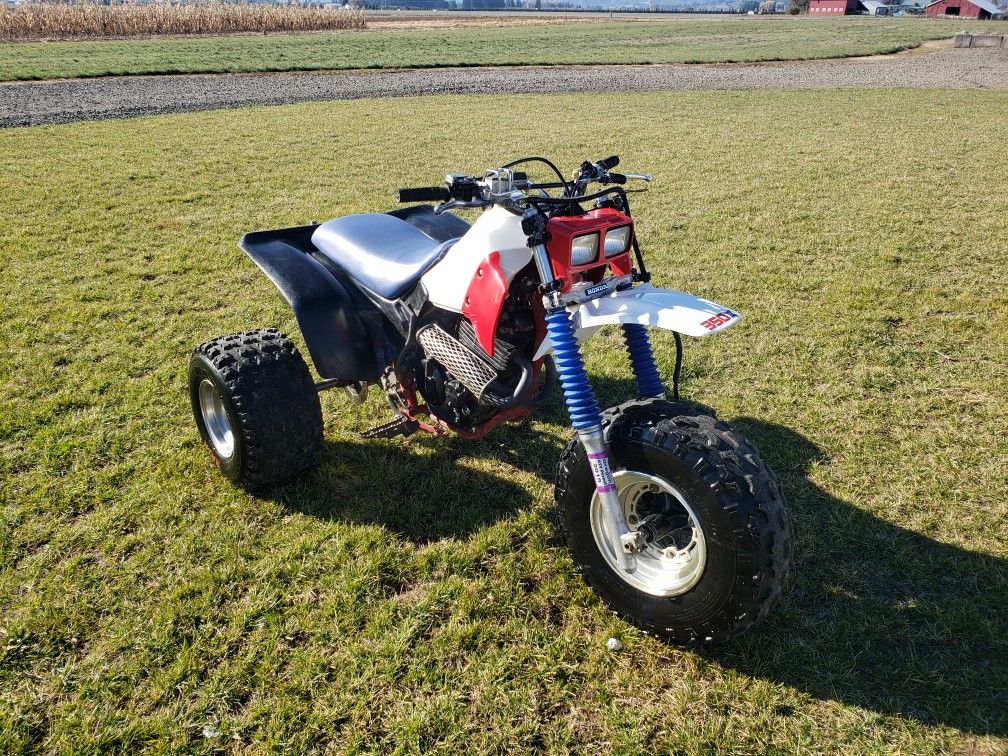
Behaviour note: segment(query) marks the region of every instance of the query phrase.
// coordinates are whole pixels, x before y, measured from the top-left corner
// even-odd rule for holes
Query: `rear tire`
[[[628,499],[637,491],[637,501],[672,514],[662,515],[676,524],[676,543],[665,549],[657,539],[639,558],[637,573],[623,573],[601,549],[591,520],[595,485],[582,444],[575,438],[566,448],[557,469],[555,494],[562,530],[577,568],[606,604],[626,620],[673,644],[698,647],[728,641],[764,618],[779,599],[788,572],[792,548],[792,533],[784,499],[774,476],[746,439],[726,424],[690,405],[659,400],[634,400],[605,411],[604,424],[606,443],[622,504],[621,478],[627,482]],[[689,549],[700,555],[690,567]]]
[[[214,339],[194,349],[189,366],[189,385],[193,414],[200,434],[221,472],[238,486],[251,490],[282,481],[314,464],[323,447],[323,424],[318,394],[304,360],[289,338],[275,329],[259,329]]]

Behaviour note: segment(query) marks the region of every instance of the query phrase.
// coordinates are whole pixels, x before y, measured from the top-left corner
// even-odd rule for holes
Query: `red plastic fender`
[[[500,264],[500,251],[493,251],[482,261],[469,285],[463,303],[462,312],[472,323],[478,341],[488,355],[493,356],[494,350],[494,340],[503,304],[507,296],[508,284]]]

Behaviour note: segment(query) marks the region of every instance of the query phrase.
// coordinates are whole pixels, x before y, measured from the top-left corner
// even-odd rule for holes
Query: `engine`
[[[537,289],[530,271],[522,271],[512,282],[499,319],[492,357],[482,348],[468,319],[461,315],[440,311],[417,330],[416,338],[423,352],[416,373],[417,387],[431,411],[443,420],[459,428],[472,429],[484,423],[503,409],[528,403],[535,389],[535,378],[531,360],[535,345],[535,321],[531,305]]]

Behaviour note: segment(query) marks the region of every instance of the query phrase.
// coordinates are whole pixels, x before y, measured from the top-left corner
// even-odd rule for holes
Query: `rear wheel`
[[[201,436],[221,472],[234,483],[246,489],[255,489],[283,480],[314,464],[323,446],[322,416],[318,395],[305,362],[291,340],[276,329],[260,329],[213,339],[194,350],[189,367],[189,389],[194,417]]]
[[[604,428],[620,504],[630,529],[649,527],[654,536],[647,549],[637,555],[635,572],[625,573],[606,533],[604,513],[582,445],[576,438],[567,446],[558,468],[555,490],[562,528],[575,563],[588,583],[610,607],[627,620],[671,642],[693,646],[723,642],[745,631],[766,615],[779,599],[791,556],[791,527],[779,485],[751,445],[733,428],[690,405],[659,400],[635,400],[605,411]]]

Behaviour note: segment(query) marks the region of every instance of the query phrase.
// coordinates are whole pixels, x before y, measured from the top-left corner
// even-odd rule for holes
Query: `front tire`
[[[656,400],[634,400],[605,411],[604,429],[618,494],[630,527],[645,517],[663,533],[638,556],[636,572],[624,573],[601,527],[604,520],[584,449],[577,437],[566,447],[558,467],[555,492],[562,530],[577,568],[603,601],[626,620],[676,645],[697,646],[719,643],[735,637],[765,617],[778,600],[788,571],[792,547],[791,528],[780,486],[751,445],[730,426],[688,404]]]
[[[304,360],[289,338],[275,329],[260,329],[213,339],[194,349],[189,366],[189,385],[192,408],[197,427],[216,464],[224,475],[238,486],[251,490],[279,482],[314,464],[323,447],[323,424],[318,394]]]

